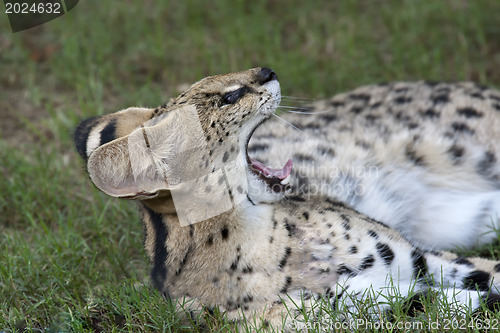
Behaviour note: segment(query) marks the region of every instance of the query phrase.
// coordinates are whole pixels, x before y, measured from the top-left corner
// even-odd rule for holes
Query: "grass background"
[[[142,248],[142,228],[133,204],[111,199],[93,188],[73,147],[72,133],[79,121],[87,117],[115,111],[134,105],[157,106],[174,96],[187,85],[207,75],[236,71],[256,66],[269,66],[278,73],[284,95],[311,98],[321,98],[365,84],[384,81],[426,79],[451,81],[469,80],[500,87],[500,0],[440,0],[306,1],[286,0],[154,1],[108,1],[86,0],[62,17],[39,27],[13,34],[3,9],[0,15],[0,331],[61,332],[175,331],[199,329],[182,320],[147,282],[148,264]],[[485,248],[467,253],[499,258],[500,245],[494,244]],[[227,331],[229,327],[220,319],[213,330]]]

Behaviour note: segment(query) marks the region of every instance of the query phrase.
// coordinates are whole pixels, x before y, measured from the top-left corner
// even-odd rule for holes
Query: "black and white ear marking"
[[[98,148],[114,140],[129,134],[136,128],[152,118],[155,109],[132,107],[109,115],[93,117],[80,123],[75,132],[74,138],[77,150],[84,160],[88,160],[91,154]]]
[[[89,155],[88,154],[87,144],[91,131],[94,131],[95,126],[99,121],[99,117],[92,117],[80,123],[77,128],[75,132],[74,138],[76,147],[79,154],[83,159],[87,160]]]
[[[95,149],[115,139],[116,139],[116,126],[117,122],[116,119],[112,119],[108,122],[103,122],[99,123],[99,117],[93,117],[82,122],[77,128],[75,132],[75,142],[78,153],[86,160]]]

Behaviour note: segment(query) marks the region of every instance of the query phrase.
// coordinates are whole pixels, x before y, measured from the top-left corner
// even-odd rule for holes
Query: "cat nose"
[[[277,80],[278,78],[275,72],[272,70],[268,68],[261,68],[260,72],[257,74],[257,78],[258,82],[262,85],[268,82],[273,80]]]

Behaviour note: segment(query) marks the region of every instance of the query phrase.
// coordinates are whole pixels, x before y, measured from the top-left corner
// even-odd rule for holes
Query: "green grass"
[[[172,309],[148,283],[148,265],[142,246],[142,228],[133,204],[111,199],[93,188],[73,147],[72,132],[81,119],[135,105],[157,106],[174,97],[182,86],[208,75],[246,69],[255,66],[269,66],[278,72],[284,95],[320,98],[364,84],[384,81],[423,79],[452,81],[469,80],[500,87],[500,2],[495,0],[449,1],[241,1],[98,1],[86,0],[64,16],[40,27],[16,34],[11,34],[5,14],[0,15],[0,263],[0,331],[153,332],[200,329]],[[499,258],[500,245],[467,253]],[[227,332],[229,325],[217,316],[213,329]]]

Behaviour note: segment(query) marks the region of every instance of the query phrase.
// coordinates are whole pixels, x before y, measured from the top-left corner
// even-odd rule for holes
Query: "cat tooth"
[[[290,176],[289,174],[287,177],[282,180],[281,180],[280,184],[283,185],[287,185],[289,184]]]

